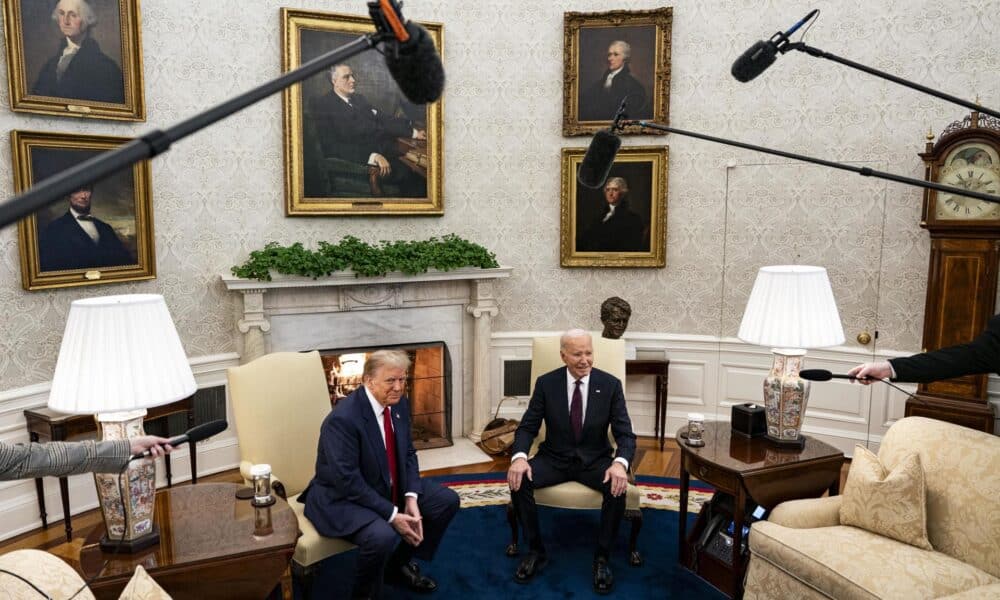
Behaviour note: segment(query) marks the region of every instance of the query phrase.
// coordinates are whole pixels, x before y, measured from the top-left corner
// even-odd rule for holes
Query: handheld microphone
[[[180,445],[189,442],[193,444],[223,431],[229,426],[226,420],[215,420],[210,422],[199,425],[190,429],[183,434],[169,439],[167,443],[175,448]],[[128,459],[130,461],[151,456],[151,451],[148,449],[140,453],[134,454]]]
[[[731,72],[734,78],[741,82],[747,82],[757,77],[774,62],[778,51],[785,52],[785,47],[789,42],[789,37],[820,11],[814,9],[785,32],[778,32],[766,41],[758,41],[740,56],[732,65]]]
[[[857,377],[845,374],[836,374],[824,369],[806,369],[799,372],[799,377],[812,381],[828,381],[832,379],[843,379],[865,381],[871,379],[867,377]]]
[[[411,21],[404,21],[399,4],[394,0],[379,0],[368,3],[369,11],[378,31],[391,36],[385,43],[385,63],[391,75],[404,95],[413,103],[422,104],[433,102],[441,96],[445,80],[444,69],[430,34],[421,26]]]
[[[626,99],[623,99],[615,116],[612,124],[608,129],[598,131],[593,138],[581,163],[577,176],[577,180],[582,186],[594,189],[601,188],[607,180],[616,155],[621,145],[621,138],[614,132],[622,130],[622,120],[627,118],[625,113]]]

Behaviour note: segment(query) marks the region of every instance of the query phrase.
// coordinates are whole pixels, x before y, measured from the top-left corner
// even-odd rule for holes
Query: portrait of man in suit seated
[[[60,32],[58,49],[45,63],[30,90],[32,94],[63,98],[113,103],[124,103],[125,97],[123,76],[120,66],[102,50],[91,34],[98,21],[97,14],[86,0],[60,0],[53,10],[51,17]]]
[[[431,592],[437,588],[436,582],[420,571],[414,557],[427,561],[432,559],[449,524],[459,509],[459,496],[452,490],[420,477],[416,451],[412,443],[410,401],[404,394],[410,360],[406,352],[382,350],[370,354],[364,365],[363,385],[341,400],[321,425],[315,476],[298,500],[305,503],[305,514],[322,536],[345,538],[359,547],[355,582],[352,593],[353,598],[382,598],[383,579],[418,592]]]
[[[68,207],[63,215],[51,221],[39,232],[39,263],[41,271],[50,271],[80,269],[97,269],[137,264],[135,253],[128,249],[112,226],[92,214],[94,191],[92,186],[84,186],[66,196]]]
[[[403,197],[426,197],[426,178],[415,172],[399,158],[405,154],[399,139],[426,140],[426,130],[405,117],[386,113],[357,90],[358,75],[348,64],[337,64],[329,70],[329,79],[332,87],[326,94],[309,99],[308,114],[323,156],[367,167],[373,195],[381,195],[383,185],[399,191],[391,195]]]
[[[593,368],[593,344],[590,334],[578,328],[564,333],[560,341],[560,354],[565,366],[538,377],[527,409],[515,434],[512,460],[507,476],[513,504],[530,550],[514,572],[515,581],[526,584],[548,564],[548,556],[540,534],[534,490],[569,481],[577,481],[603,494],[600,523],[592,566],[593,586],[596,592],[606,594],[612,590],[614,581],[610,561],[610,553],[626,508],[627,471],[635,453],[636,441],[627,410],[621,382],[611,374]],[[544,422],[546,430],[545,438],[533,459],[527,455]],[[617,446],[614,450],[609,440],[609,429]]]

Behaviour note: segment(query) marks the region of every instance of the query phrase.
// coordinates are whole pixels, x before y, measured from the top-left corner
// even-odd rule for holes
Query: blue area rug
[[[447,598],[523,599],[528,598],[543,600],[556,599],[598,598],[591,587],[591,565],[599,521],[599,511],[585,511],[539,507],[539,515],[550,562],[543,572],[527,585],[517,584],[512,577],[520,558],[506,557],[504,550],[511,537],[504,506],[500,504],[464,508],[455,516],[433,562],[421,563],[421,568],[438,582],[439,590],[431,595],[412,594],[403,589],[387,585],[384,589],[386,598],[416,599]],[[643,512],[644,522],[638,545],[645,561],[641,567],[630,567],[627,562],[628,522],[623,522],[612,560],[616,582],[613,597],[654,599],[719,600],[727,598],[701,579],[680,567],[677,561],[678,512],[646,508]],[[326,559],[320,564],[315,584],[316,598],[349,598],[356,557],[356,550]],[[443,484],[452,484],[477,478],[481,481],[495,474],[434,478]],[[639,478],[669,485],[676,485],[676,481],[663,478]],[[295,599],[302,598],[297,585]],[[689,524],[695,517],[689,514]]]

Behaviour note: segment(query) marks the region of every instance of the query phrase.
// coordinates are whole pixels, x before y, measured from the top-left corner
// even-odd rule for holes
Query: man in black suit
[[[345,64],[338,64],[330,69],[330,78],[333,89],[325,95],[311,99],[308,108],[309,116],[313,122],[323,155],[367,166],[378,179],[399,184],[403,188],[405,197],[421,197],[426,195],[426,181],[415,174],[398,159],[403,154],[397,144],[397,137],[426,140],[426,130],[415,127],[411,120],[385,114],[373,105],[361,94],[356,92],[356,77],[351,67]]]
[[[595,218],[586,230],[578,237],[577,250],[581,252],[637,252],[650,250],[645,240],[643,221],[639,215],[631,210],[627,199],[628,185],[623,177],[611,177],[606,182],[603,190],[606,202],[603,210]]]
[[[45,63],[30,93],[44,96],[114,103],[124,103],[124,83],[120,67],[109,57],[102,52],[98,44],[89,34],[92,28],[97,22],[96,14],[85,0],[60,0],[53,11],[52,18],[58,25],[63,36],[58,52]]]
[[[857,381],[866,385],[877,379],[889,378],[895,381],[915,383],[925,383],[974,374],[1000,373],[1000,314],[994,316],[989,320],[986,330],[971,342],[943,348],[906,357],[895,358],[884,361],[865,363],[850,370],[848,374],[857,377]]]
[[[628,65],[631,55],[631,47],[627,42],[619,40],[611,43],[608,49],[607,66],[600,79],[593,84],[581,95],[579,103],[579,121],[608,121],[613,119],[623,99],[627,100],[626,111],[629,117],[635,119],[652,118],[652,112],[646,108],[646,93],[643,86],[631,73]]]
[[[593,346],[590,334],[578,328],[565,333],[560,340],[560,355],[566,366],[547,373],[538,378],[528,407],[515,434],[512,462],[507,475],[513,503],[530,550],[513,575],[518,583],[526,583],[547,564],[547,555],[540,536],[534,490],[568,481],[577,481],[604,494],[601,521],[593,564],[593,586],[598,593],[609,593],[613,585],[613,575],[609,563],[609,555],[626,508],[627,469],[634,456],[636,445],[620,381],[609,373],[593,368]],[[528,459],[527,454],[544,421],[547,437],[541,444],[535,457]],[[618,448],[613,450],[608,437],[609,426]]]
[[[395,579],[416,592],[432,592],[438,587],[434,581],[421,573],[413,557],[431,560],[450,522],[459,509],[459,498],[453,490],[420,478],[416,452],[412,443],[409,401],[403,394],[410,361],[405,352],[383,350],[371,353],[364,366],[363,385],[341,400],[322,424],[314,478],[298,499],[305,504],[305,515],[322,536],[345,538],[360,547],[352,598],[378,598],[381,594],[383,575]]]
[[[67,195],[69,210],[62,216],[50,222],[38,237],[40,271],[52,271],[72,269],[93,269],[136,264],[136,258],[124,245],[113,228],[91,214],[92,188],[87,185]]]

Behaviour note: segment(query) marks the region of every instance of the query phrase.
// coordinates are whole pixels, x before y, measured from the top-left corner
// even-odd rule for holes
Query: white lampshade
[[[135,294],[90,298],[72,302],[64,333],[51,389],[48,406],[60,412],[75,414],[91,414],[137,410],[166,404],[188,397],[195,392],[196,386],[191,368],[162,295],[148,294]]]
[[[825,268],[814,266],[785,265],[761,267],[748,300],[737,337],[745,342],[770,347],[807,349],[827,347],[842,344],[845,338],[836,304]]]

